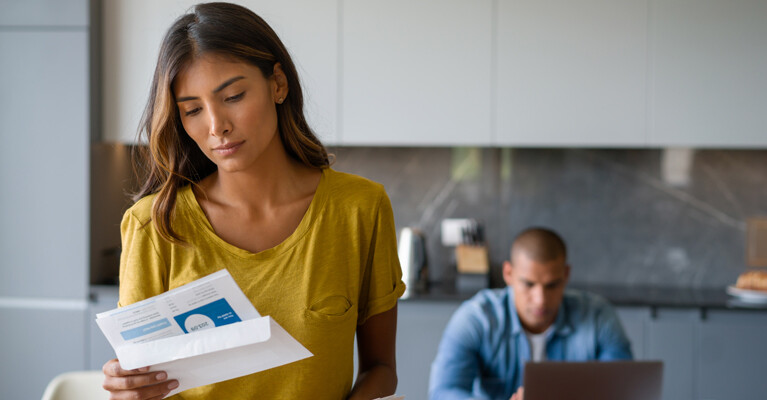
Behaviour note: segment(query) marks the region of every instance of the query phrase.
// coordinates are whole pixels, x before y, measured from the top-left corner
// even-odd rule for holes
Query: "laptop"
[[[661,400],[663,363],[659,361],[608,361],[602,362],[591,361],[587,362],[527,362],[524,368],[524,400],[548,400],[557,399],[580,400]]]

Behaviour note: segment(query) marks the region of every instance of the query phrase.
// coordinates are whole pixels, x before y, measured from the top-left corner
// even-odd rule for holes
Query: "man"
[[[541,228],[531,228],[520,233],[511,246],[511,260],[503,263],[503,276],[508,288],[483,290],[462,305],[452,317],[446,328],[432,367],[429,392],[431,400],[468,399],[483,399],[522,400],[523,365],[528,361],[559,360],[576,361],[632,359],[630,344],[614,311],[607,301],[596,295],[574,290],[565,290],[571,267],[567,264],[565,243],[555,232]]]

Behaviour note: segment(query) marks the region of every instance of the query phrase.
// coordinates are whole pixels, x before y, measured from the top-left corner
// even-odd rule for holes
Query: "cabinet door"
[[[52,302],[23,303],[16,307],[0,303],[0,320],[5,321],[0,326],[0,357],[3,367],[0,376],[0,384],[3,399],[40,399],[48,383],[57,375],[66,372],[86,369],[85,356],[86,352],[85,341],[86,333],[85,329],[86,307],[84,300],[79,303],[72,301],[64,302],[60,301]]]
[[[489,144],[491,135],[492,79],[491,57],[492,29],[492,0],[425,0],[421,1],[399,0],[342,1],[341,128],[341,143],[349,145],[446,145]]]
[[[157,1],[153,0],[105,0],[103,6],[103,61],[104,137],[105,141],[135,142],[139,121],[148,97],[151,80],[162,38],[175,19],[182,15],[200,0]],[[338,12],[337,2],[332,0],[286,0],[278,1],[256,0],[242,0],[237,2],[252,10],[269,23],[287,47],[296,65],[303,88],[308,121],[322,140],[332,143],[336,141],[338,40]]]
[[[338,142],[338,103],[339,17],[338,2],[334,0],[292,0],[288,1],[258,0],[250,0],[242,2],[260,15],[271,25],[290,52],[298,72],[303,91],[305,111],[309,124],[324,144],[334,144]]]
[[[750,0],[666,0],[653,2],[651,33],[652,42],[651,75],[650,144],[667,146],[760,147],[767,145],[767,89],[767,2]]]
[[[87,344],[89,351],[88,368],[94,370],[100,370],[105,362],[116,357],[115,353],[108,341],[95,322],[97,314],[114,309],[116,308],[119,297],[117,286],[96,286],[91,288],[91,301],[89,307],[88,320],[86,325],[89,336],[89,341]]]
[[[413,399],[427,399],[430,371],[432,362],[436,356],[438,346],[441,339],[445,326],[456,309],[460,306],[460,302],[434,302],[400,301],[398,307],[397,342],[397,359],[398,381],[397,393]]]
[[[587,0],[574,2],[567,0],[500,0],[498,5],[496,137],[497,144],[531,146],[640,146],[646,144],[646,114],[647,0]]]
[[[88,26],[88,14],[89,0],[0,0],[0,26],[57,27]]]
[[[697,347],[699,356],[696,364],[697,377],[696,381],[698,398],[713,400],[747,400],[764,398],[767,391],[767,381],[764,376],[767,366],[767,346],[765,346],[765,332],[767,332],[767,312],[711,311],[701,323]]]
[[[85,28],[62,31],[0,30],[0,86],[4,94],[0,97],[0,136],[4,139],[0,151],[0,187],[4,188],[0,202],[0,252],[3,256],[4,267],[0,269],[0,296],[18,297],[71,298],[84,299],[87,293],[88,271],[89,114],[88,39]]]
[[[648,360],[661,360],[664,364],[662,399],[667,400],[694,400],[694,367],[695,347],[694,349],[696,327],[700,317],[700,312],[695,309],[678,310],[674,309],[662,309],[651,319],[648,331],[647,356]]]

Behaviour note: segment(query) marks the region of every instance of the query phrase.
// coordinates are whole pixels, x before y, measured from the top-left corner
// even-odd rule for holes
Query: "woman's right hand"
[[[117,359],[113,359],[104,364],[102,369],[105,375],[105,379],[103,384],[103,388],[110,392],[110,399],[115,400],[125,399],[138,400],[149,400],[162,399],[172,390],[178,387],[178,380],[167,380],[167,374],[163,371],[153,371],[149,372],[149,367],[142,368],[131,370],[126,370],[122,369]]]

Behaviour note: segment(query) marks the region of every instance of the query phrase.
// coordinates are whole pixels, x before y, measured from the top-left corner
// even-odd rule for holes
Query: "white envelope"
[[[271,318],[266,316],[190,333],[156,340],[144,343],[122,345],[115,349],[122,368],[129,369],[151,366],[151,371],[166,371],[170,379],[177,379],[180,386],[168,394],[169,396],[188,389],[239,377],[293,362],[312,356],[310,352],[291,336]]]

